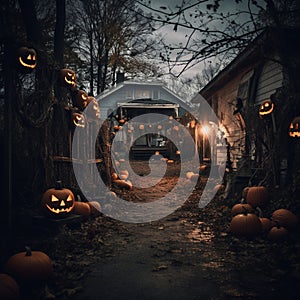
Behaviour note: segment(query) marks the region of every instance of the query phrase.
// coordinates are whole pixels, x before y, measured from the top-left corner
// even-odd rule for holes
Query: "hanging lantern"
[[[20,65],[25,69],[30,71],[36,68],[37,62],[37,57],[36,50],[32,48],[24,47],[22,47],[18,49],[18,54],[17,54]]]
[[[289,129],[289,136],[294,138],[297,137],[299,138],[300,136],[300,116],[296,117],[295,117],[290,124]]]
[[[73,70],[67,69],[62,69],[60,70],[61,84],[64,86],[70,88],[75,88],[76,86],[76,74]]]
[[[73,105],[76,107],[80,110],[84,110],[89,102],[87,102],[88,96],[85,91],[81,90],[78,90],[74,98],[73,99]]]
[[[269,115],[273,112],[274,108],[274,104],[271,100],[268,100],[264,101],[264,102],[260,104],[259,109],[259,114],[260,118],[263,118]]]
[[[79,113],[75,113],[75,111],[72,115],[72,120],[74,125],[78,127],[83,127],[84,129],[85,125],[85,119],[83,115]]]

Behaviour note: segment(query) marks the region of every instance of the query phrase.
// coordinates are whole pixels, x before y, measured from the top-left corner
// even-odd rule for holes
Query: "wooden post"
[[[2,177],[3,181],[3,186],[1,183],[3,190],[1,204],[1,234],[2,232],[1,246],[2,254],[8,254],[12,245],[12,239],[13,225],[12,214],[13,192],[13,110],[15,97],[15,69],[12,67],[11,62],[13,58],[4,60],[4,68],[3,72],[4,76],[4,90],[5,88],[4,103],[5,107],[4,112],[4,144],[3,142],[4,150],[3,157],[0,157],[3,161]],[[4,46],[4,57],[11,57],[12,48],[8,41]]]

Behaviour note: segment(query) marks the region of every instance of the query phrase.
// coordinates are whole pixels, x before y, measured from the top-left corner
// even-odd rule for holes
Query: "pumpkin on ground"
[[[117,173],[115,172],[113,172],[111,176],[112,181],[113,180],[117,180],[119,177]]]
[[[239,214],[233,217],[230,223],[230,231],[235,235],[239,236],[252,237],[259,234],[261,231],[261,223],[258,217],[254,214],[246,212],[242,213],[244,214]]]
[[[285,240],[288,236],[288,230],[284,227],[278,224],[277,225],[271,228],[268,234],[268,238],[273,241],[280,241]]]
[[[128,180],[116,179],[118,180],[114,180],[113,183],[116,187],[121,188],[119,189],[131,190],[133,186],[132,187],[132,183]]]
[[[231,215],[234,216],[238,214],[241,214],[245,212],[245,211],[249,213],[251,213],[255,210],[253,208],[250,204],[244,203],[237,203],[239,204],[235,204],[232,208],[231,211]]]
[[[20,294],[19,287],[15,279],[7,274],[0,274],[0,299],[9,300],[19,300],[20,298]]]
[[[289,229],[291,229],[295,228],[298,222],[298,219],[296,215],[289,210],[281,208],[276,210],[272,213],[272,217],[271,217],[273,221],[277,222],[281,225]]]
[[[86,202],[76,201],[74,206],[73,213],[79,215],[86,216],[90,216],[91,214],[91,209],[90,205]]]
[[[127,180],[129,176],[129,172],[126,170],[121,170],[120,173],[120,179],[125,180]]]
[[[57,181],[55,187],[53,188],[48,189],[43,195],[41,203],[41,207],[43,211],[49,215],[57,217],[65,217],[71,213],[74,208],[75,198],[73,192],[69,189],[62,187],[62,185],[61,181]]]
[[[10,257],[5,264],[4,271],[15,279],[19,284],[23,285],[37,285],[46,282],[53,274],[52,262],[48,255],[43,252],[39,251],[33,251],[28,247],[26,247],[26,251],[18,253]]]
[[[188,171],[186,174],[186,179],[191,179],[191,178],[195,173],[191,171]]]
[[[253,187],[249,187],[246,197],[246,202],[255,208],[256,207],[264,207],[269,201],[269,196],[267,188],[263,186],[255,186]]]
[[[263,216],[262,210],[258,207],[256,209],[259,213],[259,218],[261,222],[262,226],[262,232],[266,233],[267,232],[276,224],[273,221],[268,218],[264,217]]]
[[[101,215],[101,204],[97,201],[91,201],[87,202],[90,207],[91,215],[97,216]]]

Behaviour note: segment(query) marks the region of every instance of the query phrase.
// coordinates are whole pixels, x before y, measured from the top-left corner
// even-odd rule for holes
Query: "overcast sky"
[[[164,38],[167,43],[173,44],[177,44],[181,43],[185,44],[189,32],[185,29],[178,27],[178,31],[177,29],[176,33],[173,29],[174,25],[167,25],[157,30]],[[183,1],[185,6],[187,6],[200,1],[194,0],[151,0],[151,6],[151,7],[155,9],[159,9],[165,12],[172,11],[176,11],[181,6]],[[235,0],[224,0],[220,2],[220,7],[218,11],[227,12],[232,12],[238,10],[243,10],[247,9],[247,0],[242,3],[237,4]],[[201,73],[201,69],[204,66],[198,65],[185,73],[183,77],[191,77],[197,74],[197,73]],[[204,3],[203,6],[203,11],[206,11],[206,5],[215,2],[211,0]],[[194,8],[192,8],[190,13],[194,13]],[[161,9],[161,7],[167,7],[167,9]],[[150,1],[146,1],[148,4]],[[187,17],[190,14],[186,14]]]

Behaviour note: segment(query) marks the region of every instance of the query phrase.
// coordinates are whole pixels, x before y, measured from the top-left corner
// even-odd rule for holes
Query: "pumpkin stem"
[[[25,246],[26,253],[25,256],[31,256],[32,254],[31,248],[29,246]]]
[[[263,215],[262,211],[260,207],[256,207],[256,209],[258,212],[260,218],[264,217],[263,216]]]
[[[63,189],[62,185],[62,181],[61,180],[57,180],[59,181],[56,181],[55,189],[58,190],[59,190]]]
[[[246,217],[248,214],[249,213],[247,209],[243,206],[242,208],[244,211],[243,213]]]

